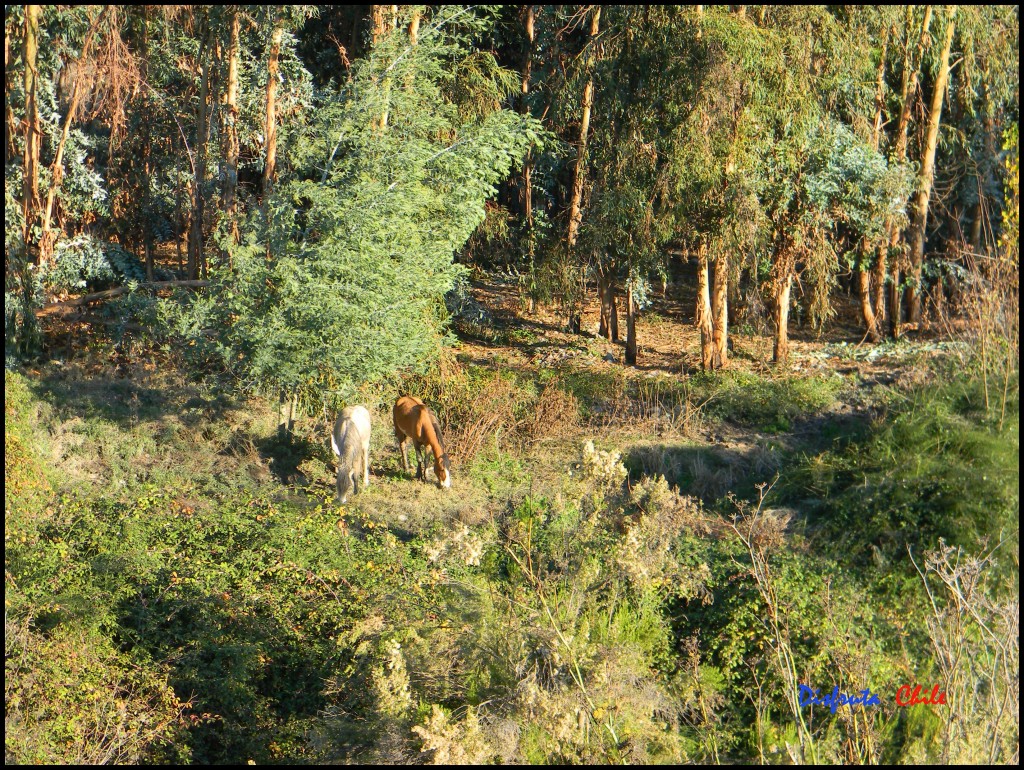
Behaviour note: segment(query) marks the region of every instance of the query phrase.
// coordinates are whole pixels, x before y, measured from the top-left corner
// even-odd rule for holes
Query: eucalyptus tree
[[[708,9],[698,14],[677,39],[686,46],[677,55],[684,56],[692,85],[680,97],[690,110],[674,110],[683,119],[677,130],[678,135],[666,159],[674,185],[669,194],[676,212],[676,236],[696,254],[698,265],[697,303],[694,318],[701,335],[701,362],[704,369],[718,369],[727,361],[728,287],[741,265],[740,257],[753,249],[762,216],[754,182],[757,171],[754,147],[758,127],[752,107],[760,92],[758,81],[763,37],[746,14]]]
[[[921,72],[924,68],[925,52],[930,42],[930,32],[933,15],[933,7],[929,5],[922,7],[907,5],[903,23],[895,27],[893,42],[888,51],[891,55],[902,51],[902,56],[895,59],[900,75],[898,97],[893,107],[893,112],[897,117],[891,130],[890,147],[890,160],[900,165],[908,159],[910,128],[914,105],[917,99]],[[902,295],[904,286],[901,277],[907,267],[905,249],[902,243],[903,229],[897,222],[892,221],[886,224],[888,236],[889,296],[887,313],[891,335],[899,336],[902,317]]]
[[[624,278],[626,322],[625,363],[635,366],[637,353],[636,314],[646,300],[650,275],[664,272],[666,246],[677,233],[679,176],[684,166],[673,161],[681,155],[680,145],[688,138],[682,129],[693,93],[692,44],[696,34],[691,12],[676,7],[617,7],[609,9],[603,57],[595,70],[594,129],[592,144],[593,193],[582,239],[598,266],[604,316],[610,331],[615,318],[614,303],[616,281]]]
[[[938,58],[938,65],[927,115],[926,132],[921,151],[921,162],[909,231],[910,247],[910,271],[907,292],[908,320],[915,323],[921,320],[922,268],[924,260],[927,222],[934,177],[939,128],[950,70],[950,55],[955,29],[956,6],[949,6],[943,16],[945,27],[942,34],[942,48]]]
[[[950,71],[947,102],[937,154],[934,188],[939,192],[935,207],[939,213],[928,233],[929,250],[923,266],[924,277],[930,280],[930,295],[936,311],[942,311],[948,286],[954,302],[950,309],[956,311],[969,292],[964,291],[978,265],[994,255],[1001,225],[1000,211],[1004,200],[1000,183],[1004,170],[1000,156],[1001,136],[1016,117],[1019,83],[1019,26],[1015,9],[1007,6],[960,6],[957,11],[957,29],[952,56],[954,64]]]
[[[111,200],[96,156],[102,156],[117,139],[127,71],[134,62],[125,54],[120,35],[121,12],[114,6],[5,6],[6,63],[5,92],[7,131],[5,176],[6,226],[5,239],[5,307],[7,348],[25,352],[36,337],[32,315],[47,293],[47,275],[54,270],[54,253],[63,232],[76,236],[87,223],[109,217]],[[85,130],[85,119],[106,119],[110,128],[105,139]]]
[[[17,109],[24,111],[20,145],[16,136],[9,137],[9,151],[22,155],[22,240],[36,262],[45,268],[51,260],[60,230],[51,226],[57,220],[76,219],[80,213],[98,209],[103,196],[94,193],[103,183],[80,157],[97,142],[76,126],[83,118],[106,117],[110,126],[109,145],[114,143],[122,126],[124,92],[132,84],[134,60],[127,54],[120,37],[123,15],[116,6],[20,6],[23,32],[20,61],[8,62],[23,74],[20,91],[13,90],[14,81],[7,79],[7,103],[12,116]],[[8,5],[6,19],[8,27],[17,22],[17,7]]]
[[[830,230],[833,223],[829,199],[817,177],[828,167],[826,158],[830,143],[826,104],[835,84],[825,51],[834,35],[834,19],[825,9],[813,7],[774,7],[765,22],[764,56],[759,59],[760,72],[754,119],[761,130],[758,137],[757,197],[764,212],[761,270],[767,274],[774,327],[773,361],[784,365],[789,357],[788,330],[792,283],[800,272],[806,279],[801,283],[811,285],[809,312],[812,323],[823,324],[832,313],[829,297],[838,262]]]
[[[567,258],[572,263],[582,216],[581,208],[587,167],[587,147],[591,115],[594,99],[594,88],[593,71],[595,64],[601,15],[601,5],[590,6],[587,12],[589,16],[589,39],[585,57],[586,81],[582,96],[579,138],[577,143],[571,197],[569,203],[566,249]],[[571,303],[568,321],[569,331],[580,333],[582,314],[582,295],[579,300]]]
[[[842,262],[853,271],[865,335],[873,341],[878,341],[883,333],[887,308],[885,297],[891,232],[906,223],[905,202],[909,192],[907,179],[911,167],[901,159],[906,157],[906,100],[896,105],[899,121],[892,115],[889,78],[893,64],[893,52],[898,51],[899,30],[906,24],[913,31],[913,13],[897,7],[846,7],[833,11],[837,22],[829,56],[833,94],[823,94],[830,112],[851,128],[851,134],[836,134],[836,153],[844,158],[842,190],[837,190],[836,235],[845,246]],[[897,123],[896,135],[903,146],[887,160],[885,150],[888,140],[885,127]],[[904,71],[903,87],[909,91],[911,79],[917,72]],[[930,11],[924,15],[926,27]]]

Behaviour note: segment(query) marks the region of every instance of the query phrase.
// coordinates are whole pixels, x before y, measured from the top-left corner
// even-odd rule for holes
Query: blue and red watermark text
[[[841,692],[838,685],[823,695],[820,688],[814,688],[799,683],[799,704],[801,708],[808,706],[823,706],[828,708],[834,715],[841,706],[878,706],[882,703],[879,695],[866,688],[854,694]],[[903,685],[897,691],[895,700],[898,706],[902,707],[924,705],[937,706],[948,705],[945,692],[941,691],[937,683],[929,689],[917,683],[913,685]]]

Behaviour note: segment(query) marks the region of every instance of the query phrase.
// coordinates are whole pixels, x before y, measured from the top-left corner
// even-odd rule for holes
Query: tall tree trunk
[[[148,181],[153,175],[152,150],[152,129],[150,121],[143,121],[142,134],[143,174],[147,181],[142,192],[142,207],[146,215],[141,225],[146,274],[148,282],[154,282],[155,270],[152,245],[153,233],[148,221],[148,215],[151,208],[151,196]],[[144,7],[142,14],[142,26],[141,55],[139,59],[141,82],[148,82],[149,42],[149,7]],[[141,108],[147,112],[153,107],[148,91],[143,89],[141,99]]]
[[[971,251],[975,254],[988,253],[988,242],[983,246],[983,235],[986,228],[991,234],[991,226],[984,228],[987,217],[986,193],[993,185],[993,168],[997,158],[994,105],[992,100],[990,80],[990,68],[987,60],[983,67],[982,101],[983,165],[978,181],[978,200],[974,208],[974,214],[971,225],[970,240]]]
[[[529,110],[527,99],[529,94],[533,51],[535,39],[535,6],[527,5],[524,11],[524,24],[527,43],[525,48],[522,68],[520,110],[521,114],[527,114]],[[533,227],[532,180],[532,168],[533,164],[532,151],[528,151],[523,167],[522,204],[529,237],[529,248],[532,256],[533,246],[532,231]]]
[[[588,57],[588,79],[584,89],[582,101],[582,115],[577,157],[574,170],[573,185],[570,204],[567,240],[567,253],[571,261],[582,217],[581,208],[586,169],[586,152],[590,118],[593,101],[594,90],[592,73],[595,56],[594,48],[599,30],[601,6],[594,6],[591,12],[590,37]],[[568,322],[569,330],[578,333],[581,327],[583,297],[571,303]]]
[[[414,6],[408,27],[408,32],[410,45],[414,46],[418,44],[418,34],[421,18],[421,14],[418,8]]]
[[[608,314],[608,308],[606,300],[606,286],[607,280],[606,276],[603,272],[599,275],[598,282],[598,294],[600,310],[599,331],[599,335],[610,340],[610,324]]]
[[[614,275],[610,275],[607,287],[606,299],[609,305],[610,342],[618,342],[620,338],[618,323],[617,300],[617,294],[616,283]]]
[[[774,299],[774,317],[776,330],[773,353],[773,361],[779,365],[785,365],[788,361],[789,354],[788,341],[788,320],[792,279],[792,272],[790,272],[777,284]]]
[[[872,306],[871,275],[866,245],[862,239],[858,247],[857,256],[856,272],[858,295],[862,317],[864,321],[866,334],[871,341],[876,343],[879,339],[878,328],[878,319]]]
[[[210,78],[209,49],[209,19],[203,24],[203,37],[199,50],[201,65],[201,78],[197,109],[197,133],[194,166],[193,201],[191,223],[189,232],[188,269],[189,278],[194,280],[205,274],[205,261],[203,257],[203,229],[205,213],[205,204],[204,189],[206,174],[206,146],[209,133],[210,111],[208,107]]]
[[[717,369],[722,367],[728,361],[727,343],[728,317],[728,300],[727,296],[729,269],[728,255],[724,251],[715,259],[711,297],[711,319],[713,327],[712,335],[713,367]]]
[[[240,51],[240,14],[237,6],[232,6],[230,18],[230,36],[227,54],[227,78],[225,94],[224,127],[224,165],[225,169],[223,193],[224,203],[224,212],[229,224],[232,239],[235,244],[241,242],[237,218],[237,201],[238,167],[240,152],[240,143],[238,131],[238,118],[239,114],[238,101],[239,79],[238,71]]]
[[[861,242],[858,251],[859,274],[858,279],[858,291],[860,296],[862,316],[866,334],[873,343],[880,339],[885,314],[884,291],[885,269],[885,249],[881,247],[873,249],[875,256],[875,263],[870,267],[865,263],[870,261],[871,250],[868,244]],[[890,33],[888,28],[885,33],[876,78],[875,114],[871,136],[872,146],[875,151],[879,150],[884,117],[886,60]],[[876,285],[873,291],[872,282]]]
[[[928,116],[927,130],[918,180],[918,190],[910,230],[911,281],[908,287],[907,300],[910,322],[920,322],[922,288],[921,284],[929,203],[934,177],[934,167],[938,135],[944,98],[949,72],[949,59],[954,32],[956,6],[950,6],[945,38]]]
[[[883,241],[875,249],[876,254],[872,270],[872,284],[871,288],[874,313],[873,324],[869,324],[865,317],[866,332],[874,328],[874,333],[871,337],[872,341],[879,341],[884,334],[885,322],[887,314],[886,309],[885,283],[887,267],[887,244]]]
[[[82,50],[77,62],[68,108],[63,121],[62,130],[50,168],[50,183],[42,213],[40,242],[39,247],[39,264],[47,264],[51,259],[57,235],[50,230],[50,225],[57,195],[61,186],[63,177],[63,156],[72,124],[77,113],[82,93],[81,84],[82,80],[81,73],[84,64],[89,56],[92,43],[105,12],[101,11],[95,18],[90,18],[90,24],[84,40]]]
[[[11,30],[5,23],[5,164],[13,163],[18,154],[16,146],[16,137],[18,133],[18,122],[14,115],[11,98],[13,89],[13,69],[11,65]]]
[[[599,334],[612,342],[617,342],[619,338],[616,296],[615,278],[612,272],[605,271],[600,275],[598,287],[601,310]]]
[[[627,310],[627,335],[625,345],[625,364],[632,366],[636,366],[637,356],[636,321],[636,308],[634,298],[632,277],[627,283],[626,312]]]
[[[701,244],[698,248],[698,273],[697,302],[695,312],[695,321],[700,332],[701,342],[701,367],[706,371],[714,369],[716,360],[713,333],[713,318],[710,295],[710,270],[706,244]]]
[[[373,22],[372,37],[373,45],[376,46],[394,30],[397,23],[397,5],[372,5],[372,18]],[[386,74],[382,86],[384,107],[381,113],[373,122],[375,127],[382,131],[387,127],[389,116],[389,110],[388,106],[390,87],[390,79]]]
[[[29,254],[32,224],[36,221],[39,205],[39,162],[41,143],[41,131],[37,99],[37,86],[38,76],[37,63],[38,41],[38,28],[41,6],[35,5],[27,5],[24,11],[24,29],[23,48],[25,107],[25,142],[23,172],[23,238],[26,256]]]
[[[900,112],[896,129],[895,158],[898,163],[906,161],[909,136],[909,127],[914,97],[917,91],[924,50],[929,39],[929,32],[932,15],[932,6],[925,6],[922,23],[917,38],[916,50],[910,47],[909,40],[913,32],[913,6],[906,6],[906,25],[905,29],[908,41],[904,56],[900,96]],[[899,337],[902,318],[901,287],[901,272],[904,260],[900,258],[893,261],[890,270],[889,293],[889,318],[890,332],[894,338]],[[887,224],[887,244],[897,254],[903,234],[892,219]]]
[[[280,48],[283,37],[283,21],[279,15],[274,24],[268,54],[268,78],[266,86],[266,116],[265,125],[266,147],[266,157],[262,182],[264,203],[272,193],[274,177],[276,170],[277,136],[276,101],[277,85],[278,81]]]

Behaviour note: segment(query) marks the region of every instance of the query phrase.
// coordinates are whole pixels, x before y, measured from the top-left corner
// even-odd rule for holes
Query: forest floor
[[[572,396],[573,405],[555,404],[555,413],[533,416],[549,423],[524,430],[532,416],[519,413],[489,420],[483,402],[475,412],[452,391],[426,376],[425,400],[441,413],[455,465],[455,477],[470,475],[475,481],[459,495],[446,496],[431,485],[407,485],[391,435],[389,396],[376,393],[371,477],[375,481],[359,504],[392,523],[415,519],[425,526],[440,513],[473,524],[487,517],[496,502],[544,488],[543,477],[557,477],[576,462],[585,440],[622,452],[632,472],[664,475],[683,492],[709,499],[737,490],[751,495],[753,483],[771,482],[785,455],[821,450],[869,421],[888,392],[927,382],[934,375],[929,359],[958,353],[958,343],[915,332],[898,341],[873,345],[862,340],[853,297],[824,337],[798,327],[792,331],[790,365],[784,372],[770,365],[772,339],[768,330],[746,322],[730,330],[730,359],[724,371],[708,375],[699,370],[699,336],[693,324],[694,297],[669,284],[637,318],[638,366],[623,365],[624,341],[611,342],[597,335],[599,307],[592,290],[584,307],[582,335],[567,334],[557,307],[541,306],[531,313],[515,278],[479,272],[468,284],[477,318],[455,318],[455,358],[485,391],[495,376],[514,379],[506,396],[514,402],[524,387],[540,391],[550,382]],[[182,465],[226,477],[242,474],[257,483],[285,483],[293,497],[333,490],[333,466],[327,443],[331,415],[300,416],[295,437],[284,444],[275,436],[276,405],[213,393],[178,371],[159,352],[133,344],[130,335],[108,348],[87,342],[91,327],[82,318],[69,322],[53,321],[47,332],[52,347],[50,359],[31,369],[37,393],[53,405],[61,419],[56,461],[69,459],[60,442],[94,415],[139,433],[142,467]],[[110,453],[97,445],[94,457],[75,452],[87,479],[110,475]],[[468,386],[461,399],[481,397]],[[558,414],[564,406],[579,415]],[[211,444],[208,454],[196,449]]]

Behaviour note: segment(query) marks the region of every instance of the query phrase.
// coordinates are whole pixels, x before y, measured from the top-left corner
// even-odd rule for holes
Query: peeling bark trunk
[[[637,358],[637,347],[635,317],[636,313],[636,309],[634,299],[632,282],[627,282],[627,296],[626,300],[627,310],[627,336],[625,346],[625,361],[627,365],[635,366]]]
[[[238,132],[238,117],[239,113],[237,101],[239,88],[238,67],[240,44],[240,21],[238,9],[233,7],[231,14],[230,39],[227,55],[228,60],[224,118],[225,128],[225,172],[223,193],[224,201],[224,213],[230,224],[232,239],[236,245],[240,240],[237,218],[237,190],[240,143]]]
[[[922,274],[929,203],[934,177],[934,165],[942,110],[949,71],[949,59],[954,33],[956,6],[951,6],[937,75],[928,116],[928,120],[914,214],[910,230],[911,242],[910,260],[911,264],[910,274],[911,280],[907,293],[909,321],[919,323],[921,315]]]
[[[711,308],[713,368],[721,368],[728,360],[727,344],[728,316],[728,302],[727,295],[729,268],[728,255],[722,252],[715,261],[711,297]]]
[[[594,90],[592,75],[585,85],[582,101],[582,114],[577,158],[575,163],[572,192],[570,201],[567,240],[568,253],[571,260],[582,217],[581,211],[582,197],[585,179],[585,165],[587,142]],[[594,56],[593,50],[594,42],[598,34],[601,10],[601,6],[595,6],[591,13],[590,38],[590,51],[588,55],[588,70],[592,71]],[[570,308],[568,322],[569,329],[575,333],[579,333],[581,327],[582,299],[578,302],[574,302]]]
[[[39,160],[41,144],[41,131],[37,100],[37,77],[38,27],[41,6],[27,5],[25,9],[23,48],[25,107],[25,141],[23,171],[23,239],[26,254],[28,256],[32,225],[38,215],[39,199]]]
[[[868,338],[873,342],[877,342],[879,338],[877,318],[872,306],[871,285],[871,275],[867,268],[863,246],[858,253],[858,264],[856,273],[858,293],[862,318]]]
[[[207,25],[198,55],[202,63],[202,72],[197,109],[197,137],[194,162],[193,203],[188,248],[188,275],[190,279],[198,279],[201,273],[205,274],[205,261],[203,257],[203,232],[205,201],[203,191],[206,174],[206,147],[209,131],[210,117],[208,107],[210,69],[207,37],[209,33]]]
[[[712,313],[710,295],[710,273],[706,247],[701,245],[698,252],[699,267],[698,272],[697,302],[695,312],[695,321],[701,336],[701,366],[706,371],[715,368],[715,362]]]
[[[524,23],[527,43],[522,66],[520,112],[525,115],[529,112],[527,98],[529,94],[532,65],[532,58],[535,40],[535,7],[529,4],[525,9],[525,16]],[[532,202],[532,168],[533,164],[532,151],[528,151],[523,167],[522,203],[528,232],[532,232],[533,227]],[[529,247],[532,254],[533,246],[531,237]]]
[[[773,361],[779,365],[785,365],[788,361],[789,352],[788,345],[788,320],[792,279],[791,272],[776,288],[774,300],[774,317],[776,328],[773,353]]]
[[[266,86],[266,117],[265,124],[266,150],[264,171],[262,179],[262,186],[264,201],[272,194],[273,184],[276,168],[277,134],[276,103],[276,95],[279,72],[279,65],[280,47],[283,36],[283,22],[278,16],[272,34],[268,57],[268,78]]]
[[[574,170],[573,187],[570,202],[570,211],[567,240],[570,251],[575,245],[581,220],[581,205],[585,174],[585,160],[590,118],[593,101],[593,80],[591,76],[585,85],[582,102],[582,114],[577,157]],[[590,33],[591,47],[598,33],[601,8],[597,6],[592,10]],[[591,67],[593,62],[593,52],[589,56]]]
[[[907,159],[908,134],[914,94],[917,90],[923,53],[929,38],[929,31],[932,14],[932,6],[928,5],[925,9],[916,47],[916,58],[912,53],[908,45],[904,58],[900,97],[901,107],[896,130],[895,157],[899,164]],[[896,338],[900,336],[902,316],[901,290],[900,283],[903,257],[901,256],[891,264],[889,288],[889,306],[888,319],[892,336]],[[887,225],[887,236],[886,241],[892,249],[898,250],[902,239],[902,233],[891,220]],[[906,15],[906,32],[909,39],[913,23],[913,6],[907,6]]]
[[[53,213],[57,195],[62,183],[64,170],[63,165],[63,157],[72,124],[77,113],[82,94],[81,77],[75,77],[67,111],[64,117],[61,134],[50,169],[50,182],[42,215],[39,249],[39,261],[41,265],[50,262],[56,240],[56,234],[50,230],[50,224]],[[87,59],[100,22],[106,11],[91,20],[75,70],[80,71],[82,65]]]

